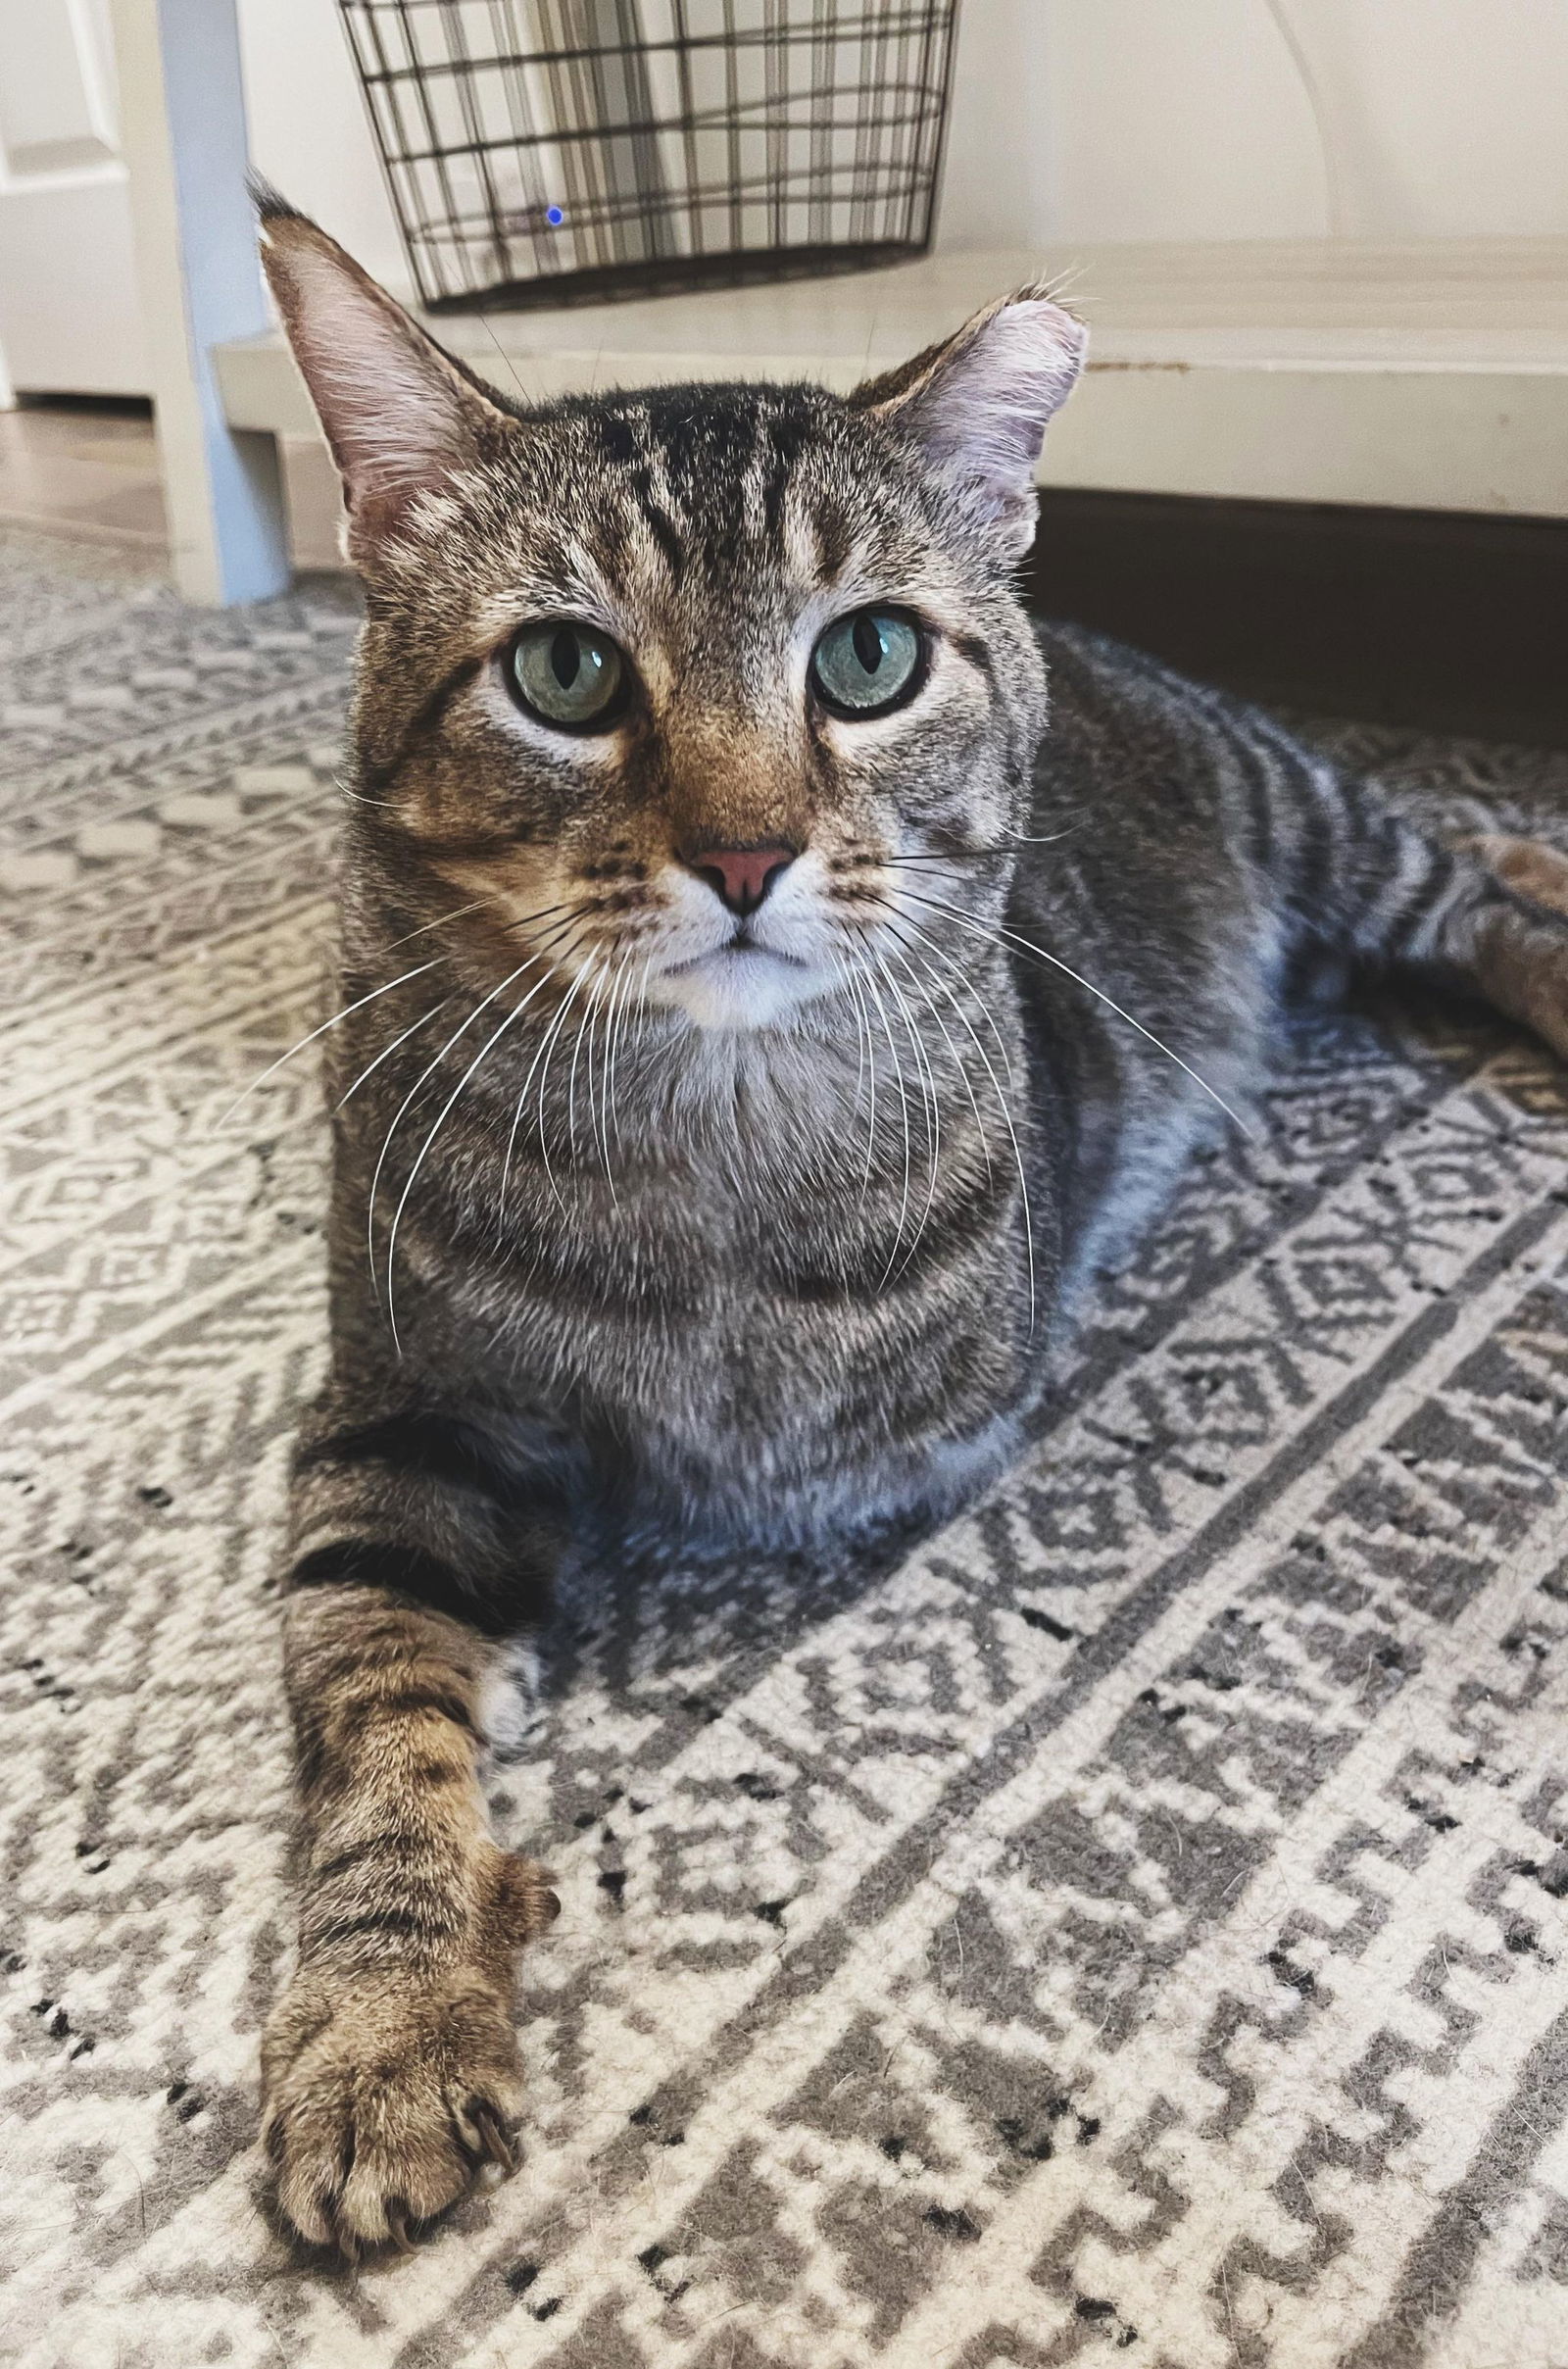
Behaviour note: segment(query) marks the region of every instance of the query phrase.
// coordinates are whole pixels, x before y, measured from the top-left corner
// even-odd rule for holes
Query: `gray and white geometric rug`
[[[322,2273],[288,2255],[257,2201],[255,2040],[288,1931],[289,1775],[270,1582],[291,1428],[322,1363],[323,1130],[312,1060],[292,1061],[232,1116],[237,1092],[327,1010],[334,756],[354,615],[330,586],[246,613],[191,614],[161,584],[81,574],[83,556],[14,538],[0,554],[5,1224],[0,1439],[4,2053],[0,2068],[0,2359],[38,2369],[1039,2369],[1075,2361],[1177,2369],[1565,2369],[1568,2326],[1568,1077],[1485,1015],[1317,1014],[1284,1047],[1263,1136],[1212,1156],[1093,1317],[1054,1422],[1008,1486],[895,1573],[574,1590],[549,1642],[539,1730],[495,1785],[505,1831],[557,1868],[564,1915],[525,1959],[526,2164],[409,2262]],[[1360,762],[1440,809],[1568,814],[1568,758],[1340,728]]]

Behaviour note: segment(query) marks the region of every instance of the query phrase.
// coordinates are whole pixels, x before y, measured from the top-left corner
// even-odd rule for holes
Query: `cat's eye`
[[[548,722],[568,729],[605,729],[614,720],[620,709],[628,671],[622,653],[612,638],[587,624],[568,620],[553,620],[525,626],[514,638],[506,662],[512,686],[524,708]]]
[[[883,714],[914,694],[922,676],[923,646],[919,627],[909,616],[893,609],[862,608],[831,623],[816,642],[810,664],[812,685],[829,712],[853,718]]]

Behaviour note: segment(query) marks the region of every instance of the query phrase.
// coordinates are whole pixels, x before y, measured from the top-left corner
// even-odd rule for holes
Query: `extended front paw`
[[[303,1969],[272,2012],[263,2046],[264,2144],[274,2168],[278,2207],[295,2230],[311,2243],[338,2246],[352,2259],[362,2248],[388,2243],[408,2247],[411,2227],[437,2216],[466,2191],[488,2162],[512,2171],[522,2082],[509,1987],[484,1970],[466,1967],[435,1975],[406,1970],[342,1976]]]

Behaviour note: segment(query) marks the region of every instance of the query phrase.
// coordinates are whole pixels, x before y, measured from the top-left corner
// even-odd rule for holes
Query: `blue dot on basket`
[[[561,226],[564,221],[564,212],[562,207],[553,204],[547,208],[546,215],[547,222],[553,226]]]

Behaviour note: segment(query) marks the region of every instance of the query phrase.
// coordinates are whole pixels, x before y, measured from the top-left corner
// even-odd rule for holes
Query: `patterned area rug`
[[[527,2163],[413,2261],[352,2273],[301,2267],[268,2227],[253,2156],[255,2038],[286,1938],[289,1792],[270,1579],[291,1426],[322,1361],[322,1123],[309,1056],[232,1111],[238,1091],[325,1012],[334,755],[354,616],[330,587],[242,614],[192,615],[159,584],[81,575],[83,557],[15,540],[0,555],[6,991],[3,1425],[5,1991],[0,2235],[10,2281],[0,2357],[35,2369],[1024,2369],[1114,2359],[1151,2369],[1561,2369],[1568,2360],[1568,1090],[1524,1040],[1480,1015],[1316,1014],[1285,1045],[1262,1134],[1195,1169],[1159,1233],[1101,1300],[1054,1420],[1010,1485],[893,1575],[575,1590],[549,1641],[539,1730],[495,1781],[506,1833],[555,1863],[565,1913],[526,1960]],[[1568,811],[1568,758],[1339,728],[1334,738],[1416,800],[1457,814]]]

